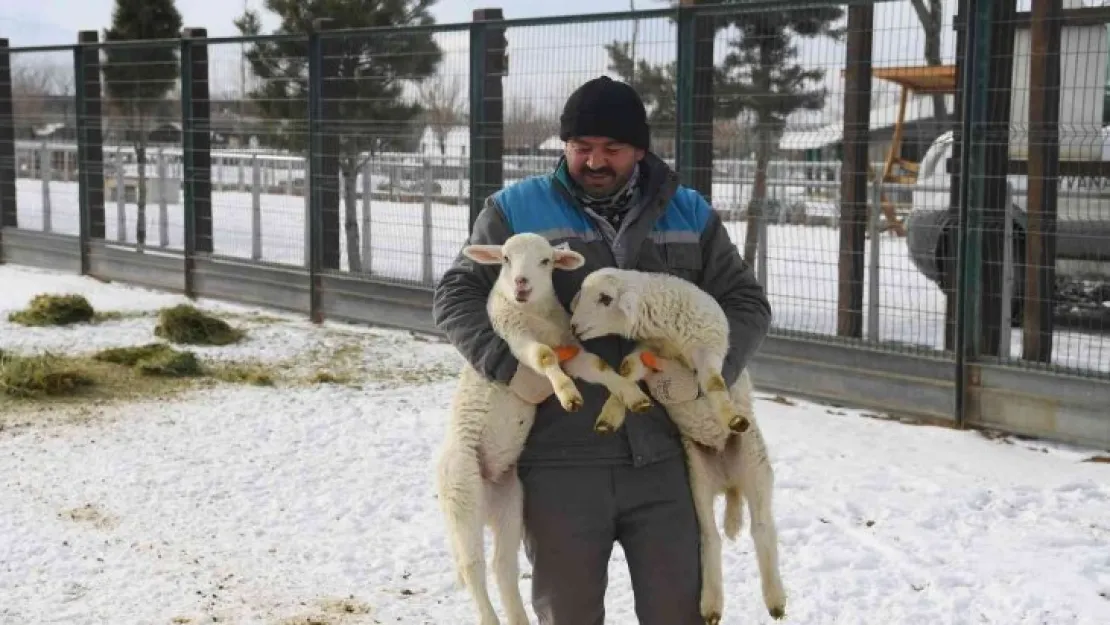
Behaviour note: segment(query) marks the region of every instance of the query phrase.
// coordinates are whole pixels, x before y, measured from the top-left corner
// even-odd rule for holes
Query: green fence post
[[[195,279],[195,257],[200,247],[202,220],[205,234],[207,252],[211,252],[210,158],[207,117],[201,109],[207,106],[207,102],[198,102],[199,94],[195,92],[197,84],[197,44],[193,39],[206,37],[206,29],[191,28],[182,30],[179,52],[181,99],[182,180],[183,192],[183,248],[184,294],[190,298],[196,298]],[[200,205],[203,200],[206,219],[202,219]],[[207,173],[202,180],[201,172]]]
[[[97,44],[99,39],[98,31],[80,31],[74,52],[79,210],[79,256],[82,275],[91,272],[90,241],[105,238],[105,210],[102,114],[102,89],[101,66],[99,49],[91,44]]]
[[[965,426],[968,400],[968,363],[974,361],[978,352],[981,302],[979,281],[982,265],[982,208],[984,199],[985,143],[983,123],[986,117],[990,55],[991,0],[964,0],[965,48],[964,61],[966,70],[962,72],[961,151],[959,155],[959,217],[957,233],[956,340],[956,422],[958,427]]]
[[[693,10],[701,0],[682,0],[677,11],[677,62],[679,70],[676,88],[676,114],[677,122],[676,169],[683,183],[697,190],[707,201],[712,202],[713,121],[714,98],[713,91],[714,64],[713,59],[715,25],[713,16],[699,14]]]
[[[332,18],[319,18],[314,23],[314,28],[318,34],[318,81],[317,132],[319,136],[318,150],[314,153],[316,170],[313,177],[318,186],[318,214],[320,270],[341,271],[341,242],[343,235],[341,226],[339,153],[341,149],[340,136],[345,131],[339,118],[338,105],[343,96],[339,66],[342,53],[340,46],[340,36],[326,34],[334,27]]]
[[[505,50],[507,46],[503,28],[495,24],[503,19],[502,9],[494,8],[474,10],[470,33],[470,81],[469,90],[470,112],[470,205],[468,229],[472,229],[487,196],[503,187],[503,123],[504,113],[502,77],[506,72]]]
[[[186,297],[195,298],[195,259],[198,252],[213,253],[213,225],[211,204],[211,165],[210,112],[207,45],[200,41],[208,36],[205,28],[187,28],[182,31],[179,56],[181,88],[181,131],[183,162],[182,170],[183,180],[184,289]]]
[[[315,23],[308,37],[308,106],[309,152],[306,161],[306,192],[309,196],[306,224],[309,233],[308,242],[308,262],[310,295],[309,314],[312,321],[317,323],[322,322],[321,311],[321,296],[320,275],[322,260],[321,255],[320,192],[316,174],[319,169],[319,157],[322,151],[322,136],[320,130],[321,70],[320,63],[321,55],[320,36]]]
[[[193,267],[196,248],[196,222],[195,209],[194,122],[192,114],[192,73],[191,52],[192,42],[184,34],[180,44],[180,68],[182,116],[181,127],[182,152],[183,222],[184,290],[185,296],[191,298],[195,297],[195,288],[193,284]]]
[[[74,48],[74,81],[75,89],[74,104],[77,139],[77,153],[76,164],[78,175],[78,227],[79,271],[81,275],[86,275],[89,270],[88,250],[90,237],[91,223],[87,193],[88,184],[83,156],[83,148],[86,144],[85,135],[86,101],[84,85],[87,79],[84,49],[80,42]]]
[[[309,212],[306,225],[309,231],[308,260],[310,283],[310,318],[316,324],[324,321],[322,299],[322,272],[325,266],[330,269],[338,269],[339,259],[338,240],[334,242],[334,250],[327,250],[327,261],[325,264],[325,247],[332,244],[332,233],[338,239],[338,230],[325,233],[325,210],[338,210],[338,204],[331,204],[331,200],[337,200],[337,178],[334,142],[327,137],[328,130],[325,126],[325,78],[328,71],[322,32],[328,29],[332,21],[330,18],[317,18],[313,23],[308,38],[308,107],[309,145],[307,186]]]
[[[694,117],[693,105],[695,16],[687,3],[682,2],[677,9],[676,31],[677,47],[676,53],[677,75],[675,100],[676,110],[676,135],[675,168],[683,183],[689,183],[690,175],[687,165],[692,162]]]
[[[187,126],[191,140],[187,161],[190,165],[189,178],[192,189],[192,226],[194,230],[194,252],[210,254],[214,251],[214,225],[212,209],[211,166],[211,112],[209,59],[206,28],[185,28],[182,37],[191,40],[188,49],[188,56],[181,55],[183,119],[183,140]]]
[[[872,68],[873,50],[874,6],[861,4],[848,7],[845,67],[842,153],[837,280],[836,333],[839,337],[859,339],[864,336],[864,296],[866,240],[871,211],[881,211],[880,205],[872,205],[872,196],[869,192],[870,164],[869,160],[871,101],[873,89]]]
[[[8,227],[13,228],[18,227],[17,210],[15,134],[14,131],[14,108],[11,66],[11,59],[8,39],[0,39],[0,228]]]

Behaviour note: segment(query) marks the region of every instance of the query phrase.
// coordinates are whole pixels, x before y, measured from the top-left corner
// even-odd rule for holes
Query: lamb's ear
[[[617,307],[625,316],[633,317],[639,305],[640,293],[633,288],[625,287],[618,292]]]
[[[504,259],[502,248],[500,245],[480,245],[476,244],[464,247],[462,251],[463,255],[475,262],[488,265],[497,264],[502,264]]]
[[[571,271],[580,268],[585,262],[584,256],[577,252],[570,250],[557,250],[554,250],[554,266],[559,269]]]

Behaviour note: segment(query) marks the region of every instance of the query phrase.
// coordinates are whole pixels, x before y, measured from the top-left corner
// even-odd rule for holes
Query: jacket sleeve
[[[732,386],[761,345],[771,326],[772,312],[764,287],[758,282],[751,265],[742,258],[736,246],[732,241],[719,216],[699,195],[699,199],[709,211],[709,220],[701,236],[703,270],[700,286],[717,300],[728,317],[730,327],[729,348],[722,369],[722,376],[728,386]]]
[[[461,251],[437,284],[433,297],[433,322],[446,336],[448,340],[476,370],[489,379],[507,384],[516,372],[518,361],[511,352],[507,343],[494,332],[487,311],[487,299],[499,273],[499,267],[479,264],[463,256]],[[465,244],[503,244],[511,234],[509,226],[491,197],[478,216],[472,231]]]

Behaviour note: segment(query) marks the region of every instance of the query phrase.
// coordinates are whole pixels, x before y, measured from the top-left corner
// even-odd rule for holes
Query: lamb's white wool
[[[646,349],[662,357],[677,360],[697,373],[699,384],[713,405],[717,415],[734,431],[743,432],[747,426],[746,420],[731,405],[721,371],[729,345],[729,323],[726,315],[713,297],[689,281],[668,274],[609,268],[602,268],[586,277],[572,305],[571,328],[581,341],[615,333],[638,342]],[[638,351],[624,360],[620,373],[639,379],[645,372]],[[607,424],[613,428],[620,427],[620,414],[617,422]]]
[[[499,621],[489,597],[485,577],[483,527],[491,525],[494,535],[493,570],[510,625],[524,625],[528,623],[518,585],[519,574],[517,552],[522,540],[523,493],[515,465],[534,421],[535,409],[503,385],[491,382],[468,364],[460,374],[452,409],[451,420],[438,463],[437,486],[461,583],[469,589],[480,613],[480,625],[498,625]],[[504,339],[521,364],[548,377],[562,406],[568,411],[580,408],[583,400],[570,376],[606,386],[613,394],[605,409],[623,414],[626,407],[638,412],[650,408],[652,402],[635,383],[609,368],[599,357],[584,350],[571,332],[569,317],[555,296],[551,276],[553,270],[577,270],[585,259],[577,252],[553,249],[544,237],[532,234],[516,234],[502,245],[470,245],[462,253],[477,263],[501,265],[501,270],[486,306],[495,332]],[[553,347],[577,347],[577,354],[561,364]]]
[[[483,529],[489,524],[494,535],[493,570],[509,625],[528,625],[528,619],[519,589],[518,549],[523,537],[523,490],[514,465],[534,420],[535,408],[506,389],[488,380],[469,365],[464,365],[459,377],[444,443],[439,454],[437,473],[438,499],[446,521],[450,549],[458,571],[460,583],[470,591],[477,608],[481,625],[498,625],[499,621],[487,589]]]
[[[754,420],[752,385],[749,373],[745,369],[730,389],[725,390],[720,368],[728,348],[728,320],[714,298],[690,282],[671,275],[604,268],[588,275],[573,303],[572,328],[582,341],[612,333],[638,341],[640,347],[622,364],[621,373],[630,379],[639,381],[649,372],[640,355],[647,350],[696,370],[705,397],[667,407],[668,413],[682,434],[702,543],[702,574],[701,613],[708,623],[720,622],[724,600],[721,540],[713,515],[715,497],[724,493],[726,500],[724,527],[726,536],[735,540],[742,526],[742,499],[748,500],[753,523],[751,531],[761,575],[764,600],[770,614],[777,619],[785,615],[785,595],[778,565],[777,535],[772,510],[773,473],[762,434]],[[729,427],[744,434],[730,436]]]
[[[729,390],[732,405],[749,421],[749,427],[743,434],[728,436],[723,450],[719,451],[697,444],[692,434],[704,429],[706,415],[712,414],[712,405],[704,398],[667,406],[668,413],[682,434],[702,543],[702,614],[708,618],[722,613],[724,600],[721,538],[713,518],[714,500],[723,493],[726,501],[723,523],[725,535],[731,540],[736,540],[743,525],[742,501],[748,501],[751,520],[751,533],[760,573],[763,599],[770,615],[777,620],[785,616],[786,595],[779,568],[778,540],[773,511],[774,476],[765,441],[755,419],[753,408],[753,388],[749,373],[745,369]]]

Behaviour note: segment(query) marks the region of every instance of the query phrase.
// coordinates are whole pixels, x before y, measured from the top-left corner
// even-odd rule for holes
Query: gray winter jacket
[[[769,303],[750,266],[741,257],[717,214],[698,192],[678,184],[677,174],[662,160],[648,152],[640,166],[647,168],[646,182],[617,233],[609,223],[576,201],[570,191],[571,185],[563,159],[552,174],[534,176],[501,189],[488,198],[475,223],[467,244],[500,244],[517,232],[540,233],[556,245],[564,242],[587,259],[579,270],[553,272],[556,293],[566,310],[587,273],[608,266],[674,274],[697,284],[720,302],[730,321],[730,347],[722,372],[729,386],[736,380],[768,332],[772,318]],[[599,435],[592,428],[608,393],[603,387],[575,380],[585,400],[582,410],[567,414],[553,396],[538,406],[536,420],[519,463],[523,466],[561,464],[588,465],[629,463],[639,466],[682,454],[677,430],[660,404],[647,413],[631,414],[617,434]],[[487,298],[500,268],[478,265],[460,254],[438,284],[434,295],[433,322],[476,369],[491,379],[508,384],[519,365],[506,343],[493,332],[486,310]],[[611,335],[585,342],[584,346],[616,367],[635,348],[632,342]]]

